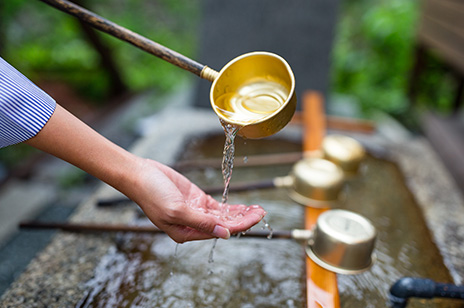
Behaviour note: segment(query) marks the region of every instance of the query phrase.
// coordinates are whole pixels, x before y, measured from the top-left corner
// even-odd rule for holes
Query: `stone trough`
[[[304,251],[301,244],[290,240],[234,239],[219,241],[214,251],[214,262],[208,262],[212,241],[182,244],[178,246],[165,235],[80,234],[59,232],[48,246],[33,259],[25,271],[0,298],[0,307],[219,307],[300,307],[305,305],[303,269]],[[402,176],[413,202],[417,203],[427,227],[424,231],[424,237],[430,236],[447,271],[441,275],[449,283],[462,284],[464,279],[464,213],[464,202],[452,179],[426,140],[409,134],[389,119],[384,118],[378,121],[377,131],[373,134],[359,134],[343,132],[359,140],[373,156],[380,156],[395,164]],[[223,133],[216,115],[210,110],[196,109],[183,104],[173,104],[143,121],[143,136],[130,148],[133,153],[171,165],[179,158],[185,157],[185,150],[192,140],[200,140]],[[342,307],[378,307],[378,301],[386,298],[389,285],[406,274],[415,274],[414,270],[380,255],[380,263],[364,274],[352,276],[339,276],[340,303]],[[84,223],[126,224],[145,223],[136,206],[118,206],[111,208],[96,207],[97,200],[121,196],[118,192],[102,183],[100,188],[79,206],[69,221]],[[292,203],[282,191],[267,191],[266,207],[271,225],[277,229],[291,229],[301,224],[301,206]],[[301,140],[301,126],[291,125],[269,139],[298,144]],[[244,195],[232,196],[230,201],[259,203],[260,193],[251,192]],[[408,258],[410,245],[398,243],[400,254],[397,258]],[[383,283],[376,288],[367,285],[373,276],[385,278]],[[416,252],[425,266],[436,259],[428,259],[428,251]],[[233,179],[245,178],[244,171],[234,171]],[[351,184],[351,190],[363,191],[360,183]],[[442,302],[430,301],[430,307],[445,307]],[[374,298],[365,294],[366,290],[381,294]],[[387,218],[374,223],[387,225],[391,223]],[[141,252],[143,259],[129,259]],[[286,173],[287,169],[276,168],[277,172]],[[202,174],[199,180],[204,176],[208,182],[208,174]],[[399,210],[397,218],[405,216]],[[390,262],[390,268],[381,267]],[[133,278],[144,274],[144,278]],[[370,160],[376,164],[376,157]],[[377,204],[367,204],[372,208]]]

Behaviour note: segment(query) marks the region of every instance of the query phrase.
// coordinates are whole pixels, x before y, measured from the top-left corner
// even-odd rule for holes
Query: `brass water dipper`
[[[210,93],[210,100],[213,109],[224,124],[231,124],[240,127],[238,134],[244,137],[254,139],[270,136],[283,128],[291,120],[296,108],[295,80],[292,70],[286,61],[281,57],[269,52],[253,52],[242,55],[232,60],[218,72],[205,65],[199,63],[142,36],[116,24],[73,3],[65,0],[40,0],[75,17],[97,29],[116,37],[181,68],[191,72],[202,78],[213,82]]]

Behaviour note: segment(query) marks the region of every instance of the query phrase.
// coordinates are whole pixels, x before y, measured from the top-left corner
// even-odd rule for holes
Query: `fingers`
[[[240,205],[222,205],[208,195],[182,175],[174,170],[162,164],[152,161],[152,162],[161,173],[156,178],[158,184],[155,189],[150,189],[150,197],[140,204],[148,204],[145,208],[147,214],[158,227],[166,232],[175,241],[181,243],[188,241],[216,238],[228,239],[230,235],[248,230],[253,226],[262,220],[266,213],[263,208],[257,205],[250,206]],[[163,187],[163,192],[159,191],[158,187]],[[165,179],[160,186],[161,178]],[[153,191],[159,192],[155,195]]]
[[[238,205],[229,206],[229,210],[227,213],[222,210],[220,211],[216,210],[207,212],[192,208],[184,209],[181,214],[177,215],[177,222],[197,231],[198,233],[191,231],[182,230],[183,240],[200,239],[204,239],[206,234],[211,238],[217,238],[228,239],[232,233],[233,234],[246,231],[262,220],[266,213],[262,207],[256,205],[252,206]]]
[[[179,243],[183,243],[189,241],[205,240],[214,238],[216,237],[185,226],[176,225],[165,229],[165,231],[175,242]]]
[[[249,229],[261,221],[267,213],[259,206],[250,206],[246,208],[245,213],[237,219],[231,219],[225,222],[225,226],[230,230],[231,234],[235,234],[241,232],[243,232]]]
[[[208,234],[192,228],[186,226],[174,225],[166,228],[165,232],[175,241],[179,243],[183,243],[189,241],[202,240],[215,238],[219,238],[226,239],[230,238],[230,234],[229,230],[221,226],[217,225],[214,228],[212,234]]]
[[[218,212],[211,213],[200,208],[192,208],[184,204],[174,209],[170,208],[169,214],[167,218],[162,220],[162,223],[158,227],[163,230],[176,242],[181,243],[188,241],[202,240],[216,238],[228,239],[231,235],[246,231],[262,220],[266,213],[262,207],[255,205],[251,206],[239,205],[231,205],[227,214],[220,212],[222,216],[218,215]]]
[[[211,238],[220,237],[218,238],[228,239],[230,236],[230,232],[226,226],[224,226],[223,222],[220,217],[211,213],[207,210],[203,208],[193,208],[186,205],[181,211],[176,214],[176,222],[177,226],[182,225],[189,228],[185,230],[181,230],[184,234],[184,236],[194,237],[196,239],[206,234]],[[194,233],[191,229],[196,231],[199,233]]]
[[[219,238],[226,239],[230,238],[231,234],[235,234],[247,231],[256,224],[260,222],[266,213],[262,208],[257,208],[247,212],[241,219],[221,221],[222,225],[216,224],[211,230],[211,225],[203,221],[199,223],[197,222],[188,222],[192,227],[177,225],[172,225],[168,228],[166,228],[166,232],[175,242],[182,243],[189,241],[203,240],[215,238]],[[211,219],[211,215],[206,214],[204,220]]]
[[[214,226],[212,233],[206,233],[190,227],[177,225],[172,226],[168,228],[164,228],[166,233],[175,241],[178,243],[183,243],[189,241],[203,240],[215,238],[228,239],[230,238],[231,234],[235,234],[249,230],[253,226],[259,222],[263,218],[259,215],[251,214],[252,215],[247,215],[244,219],[238,222],[237,221],[227,224],[226,222],[227,227],[219,225]]]

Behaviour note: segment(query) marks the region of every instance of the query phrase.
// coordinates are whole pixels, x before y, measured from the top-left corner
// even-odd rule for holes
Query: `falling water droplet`
[[[264,224],[264,227],[263,225],[262,230],[266,230],[265,229],[269,230],[270,233],[269,234],[267,237],[267,239],[272,239],[273,234],[273,230],[269,223],[263,218],[262,220]]]
[[[171,276],[175,275],[174,274],[174,270],[175,268],[179,263],[178,252],[178,248],[180,244],[178,243],[176,243],[176,244],[173,257],[174,259],[172,263],[171,270],[169,274]]]
[[[216,237],[213,241],[213,245],[210,251],[209,257],[208,259],[208,263],[213,263],[214,261],[214,250],[216,246],[218,240]]]
[[[177,259],[178,257],[178,248],[180,244],[178,243],[176,243],[174,255],[174,258]]]

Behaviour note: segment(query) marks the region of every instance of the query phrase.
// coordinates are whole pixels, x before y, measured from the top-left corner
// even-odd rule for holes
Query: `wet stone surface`
[[[27,269],[0,298],[0,307],[82,307],[96,299],[115,300],[108,294],[116,294],[123,291],[130,295],[125,301],[139,307],[150,306],[160,291],[164,292],[166,307],[174,303],[187,307],[200,303],[207,305],[214,302],[230,303],[232,307],[241,301],[243,307],[265,305],[273,299],[271,291],[277,289],[284,298],[279,307],[302,307],[301,277],[303,260],[293,256],[302,251],[301,245],[291,241],[283,242],[285,257],[273,252],[273,240],[235,239],[219,242],[215,254],[215,262],[211,265],[207,261],[211,245],[195,243],[180,245],[176,252],[175,243],[161,235],[155,240],[141,236],[136,240],[126,236],[58,233],[53,240],[29,265]],[[450,272],[448,276],[437,276],[460,284],[464,278],[463,247],[456,244],[464,242],[464,216],[462,197],[456,190],[450,178],[426,142],[421,138],[392,140],[384,137],[380,132],[374,136],[361,136],[361,141],[370,148],[383,149],[383,153],[397,163],[411,193],[403,198],[413,198],[423,213],[423,217],[431,235]],[[198,128],[198,134],[221,132],[217,118],[210,112],[205,113],[183,109],[163,112],[157,119],[150,132],[133,147],[133,152],[169,164],[181,154],[187,141],[191,139],[192,125]],[[139,214],[135,206],[120,206],[109,209],[96,208],[95,200],[120,195],[104,184],[91,198],[79,206],[71,221],[80,222],[119,223],[133,223]],[[269,195],[269,223],[275,228],[288,229],[300,225],[300,209],[278,211],[285,197]],[[433,262],[427,259],[428,253],[406,245],[398,256],[399,260],[405,260],[410,253],[418,253],[423,256],[422,263]],[[301,139],[300,131],[289,127],[275,138]],[[230,202],[254,202],[258,196],[251,192],[249,195],[232,195]],[[352,283],[349,278],[340,278],[340,289],[343,293]],[[103,274],[110,267],[114,273],[126,273],[124,280],[119,276],[107,276]],[[403,272],[393,264],[390,281]],[[198,265],[187,261],[186,255],[198,255]],[[236,169],[232,179],[245,177],[243,170]],[[170,269],[161,276],[156,276],[162,264]],[[255,252],[243,247],[244,243],[261,248]],[[384,218],[375,222],[381,226],[393,223]],[[236,271],[222,266],[221,262],[238,266]],[[418,300],[419,304],[432,305],[422,307],[445,307]],[[228,273],[230,277],[226,285],[222,279],[222,273]],[[141,293],[130,293],[136,286],[145,290]],[[227,252],[226,245],[233,245],[229,254],[221,255],[221,251]],[[292,260],[290,269],[284,271],[286,260]],[[171,130],[173,122],[178,123],[174,137]],[[286,174],[289,170],[275,168],[275,172]],[[215,182],[213,178],[205,176],[204,183]],[[193,281],[188,277],[199,276],[204,277],[198,281]],[[381,250],[378,258],[389,261]],[[299,289],[292,296],[286,296],[293,288]],[[259,262],[269,257],[269,264]],[[148,263],[137,260],[141,255]],[[230,290],[236,292],[236,297],[231,295]],[[376,270],[367,275],[377,275]],[[172,288],[181,284],[183,288]],[[130,255],[135,258],[129,263]],[[247,179],[254,179],[251,173]],[[208,293],[212,288],[217,292]],[[357,283],[362,285],[362,277]]]

